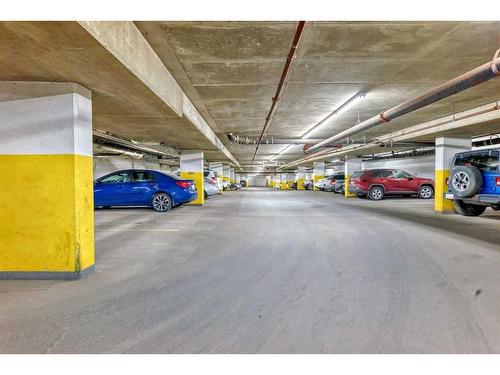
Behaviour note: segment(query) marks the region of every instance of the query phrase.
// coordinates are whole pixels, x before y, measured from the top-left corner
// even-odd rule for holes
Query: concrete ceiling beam
[[[80,25],[125,66],[180,117],[185,116],[216,148],[237,165],[240,164],[219,139],[191,102],[150,45],[132,21],[81,21]]]

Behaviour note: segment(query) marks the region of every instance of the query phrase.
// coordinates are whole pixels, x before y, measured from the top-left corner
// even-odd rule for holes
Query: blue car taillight
[[[188,181],[176,181],[176,184],[181,187],[184,188],[189,188],[192,183]]]

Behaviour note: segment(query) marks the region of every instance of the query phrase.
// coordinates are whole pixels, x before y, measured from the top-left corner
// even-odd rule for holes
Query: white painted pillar
[[[303,183],[305,182],[306,178],[306,167],[304,166],[300,166],[298,167],[297,178],[297,190],[305,190]]]
[[[325,176],[325,163],[323,162],[314,162],[313,166],[313,178],[314,182],[315,182],[324,178]],[[319,190],[315,187],[314,185],[314,190]]]
[[[230,182],[230,166],[228,165],[224,165],[223,168],[223,180],[228,183]]]

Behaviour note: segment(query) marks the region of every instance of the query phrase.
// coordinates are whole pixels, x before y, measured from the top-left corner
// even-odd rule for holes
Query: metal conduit
[[[284,67],[276,92],[272,100],[272,104],[268,114],[266,118],[264,126],[260,135],[257,141],[256,148],[252,160],[252,165],[254,161],[263,138],[265,133],[270,125],[272,119],[276,108],[276,105],[280,98],[282,91],[290,70],[291,65],[293,60],[305,27],[305,21],[299,21],[292,44],[289,52],[287,56],[287,60]]]
[[[500,75],[500,49],[496,51],[493,60],[440,85],[421,95],[387,110],[378,115],[318,143],[312,146],[304,152],[309,152],[315,149],[346,138],[399,117],[435,102],[453,95],[474,86],[487,81]]]

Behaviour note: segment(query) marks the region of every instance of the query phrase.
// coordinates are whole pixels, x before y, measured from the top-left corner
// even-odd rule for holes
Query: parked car
[[[205,177],[204,180],[204,197],[206,198],[212,195],[220,194],[220,190],[216,180],[215,180]]]
[[[344,191],[342,190],[343,186],[340,182],[345,180],[345,174],[342,172],[338,172],[327,177],[326,182],[323,188],[323,190],[328,191],[332,191],[339,194]]]
[[[312,190],[314,185],[314,184],[313,180],[305,180],[303,183],[303,185],[304,189],[308,190]]]
[[[94,207],[128,206],[143,206],[150,207],[154,210],[160,212],[165,212],[178,205],[189,202],[197,198],[197,193],[195,185],[192,180],[183,179],[173,174],[150,170],[121,170],[104,176],[94,181]]]
[[[297,190],[297,182],[293,182],[291,185],[291,189],[293,190]]]
[[[375,169],[356,172],[352,175],[349,181],[348,191],[352,193],[356,194],[360,197],[368,197],[373,200],[379,200],[383,199],[385,195],[416,195],[423,199],[429,199],[433,197],[434,191],[434,182],[432,179],[416,177],[407,172],[395,169]]]
[[[444,198],[453,200],[456,211],[460,214],[466,216],[479,216],[489,207],[495,210],[500,210],[500,148],[497,149],[481,150],[457,153],[454,158],[452,163],[450,175],[448,179],[448,191]]]
[[[246,181],[245,180],[241,180],[240,183],[241,187],[246,187],[247,185]]]
[[[222,179],[219,177],[217,172],[215,171],[207,170],[205,171],[204,172],[204,178],[209,180],[212,185],[215,184],[219,190],[219,194],[223,189]]]
[[[338,181],[334,184],[333,191],[333,192],[339,194],[343,194],[345,190],[345,181],[344,179],[342,180],[336,180]]]
[[[236,189],[237,190],[238,190],[242,188],[242,185],[239,183],[234,183],[234,185]]]
[[[328,175],[322,179],[314,181],[314,187],[322,191],[324,191],[326,186],[328,185],[332,175]]]

